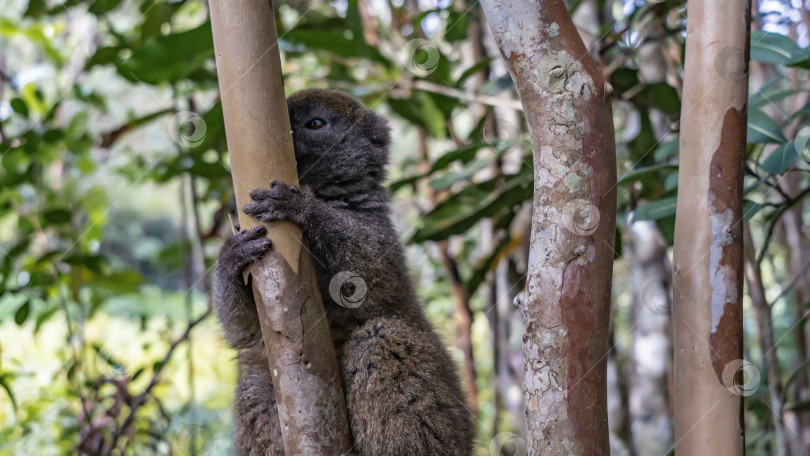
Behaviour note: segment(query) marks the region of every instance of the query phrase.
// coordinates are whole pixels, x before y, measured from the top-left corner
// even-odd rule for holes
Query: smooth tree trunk
[[[290,223],[269,223],[268,235],[273,241],[273,251],[249,269],[273,382],[286,455],[340,455],[349,450],[351,443],[346,410],[336,356],[315,276],[311,255],[302,246],[302,234],[300,228]],[[273,8],[271,2],[259,0],[236,2],[210,0],[210,11],[220,89],[237,205],[241,207],[250,201],[249,192],[255,188],[267,188],[273,179],[292,184],[299,183],[284,90]],[[240,211],[239,219],[243,230],[255,226],[258,222]]]
[[[744,450],[744,428],[742,420],[742,395],[749,393],[751,376],[746,376],[747,364],[742,358],[743,238],[742,216],[743,200],[743,170],[746,142],[750,9],[750,0],[692,0],[688,5],[685,76],[681,120],[679,190],[676,215],[673,281],[674,288],[675,398],[675,438],[677,454],[740,455]]]
[[[605,82],[600,69],[589,56],[562,0],[489,0],[482,3],[490,27],[519,92],[530,131],[535,166],[534,209],[527,286],[515,299],[521,313],[523,325],[523,387],[527,421],[527,443],[531,455],[609,455],[606,378],[616,202],[616,173],[614,135],[610,100],[612,91]]]

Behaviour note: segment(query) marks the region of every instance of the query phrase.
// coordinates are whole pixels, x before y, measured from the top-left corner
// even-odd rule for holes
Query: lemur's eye
[[[305,127],[309,129],[316,130],[322,128],[328,124],[325,120],[318,118],[314,118],[306,123]]]

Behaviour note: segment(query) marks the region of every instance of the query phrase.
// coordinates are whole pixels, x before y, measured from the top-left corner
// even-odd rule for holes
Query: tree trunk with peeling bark
[[[300,228],[288,222],[267,224],[269,237],[273,240],[273,251],[247,270],[250,275],[274,387],[286,455],[341,455],[349,450],[351,441],[338,364],[316,280],[311,255],[302,249],[302,233]],[[213,0],[209,3],[221,96],[237,205],[241,207],[250,200],[249,193],[253,188],[266,188],[273,179],[292,184],[298,183],[291,131],[283,85],[279,51],[272,4],[266,1],[252,0],[237,3]],[[245,230],[259,222],[239,211],[239,220]]]
[[[674,262],[675,410],[676,454],[738,455],[744,451],[741,395],[746,394],[746,385],[742,383],[746,364],[742,359],[743,241],[742,217],[743,198],[743,170],[746,142],[750,8],[750,0],[694,0],[689,2],[686,46],[685,77],[681,120],[679,189],[675,233]]]
[[[535,192],[529,272],[526,288],[515,298],[523,319],[524,394],[527,420],[527,442],[530,454],[557,455],[600,455],[609,453],[606,393],[606,367],[615,230],[616,180],[615,149],[610,97],[612,91],[606,83],[599,67],[588,54],[563,2],[550,0],[516,0],[507,2],[494,0],[482,2],[487,19],[516,84],[530,129],[534,160]]]

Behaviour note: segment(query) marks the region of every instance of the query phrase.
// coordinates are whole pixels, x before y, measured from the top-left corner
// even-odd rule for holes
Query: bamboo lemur
[[[389,129],[385,120],[347,94],[330,90],[306,90],[290,96],[288,103],[301,188],[273,181],[268,188],[251,191],[252,202],[242,210],[262,221],[290,220],[301,226],[309,243],[340,364],[354,444],[351,454],[362,456],[468,456],[471,452],[474,430],[454,364],[438,336],[433,332],[417,300],[405,262],[403,250],[389,216],[388,195],[382,184],[388,159]],[[262,226],[238,232],[224,243],[215,269],[217,311],[229,343],[239,350],[239,381],[235,397],[233,449],[236,456],[284,455],[271,376],[264,353],[257,313],[250,289],[242,283],[242,270],[272,248]],[[349,270],[364,280],[367,288],[364,302],[355,308],[341,306],[330,296],[329,285],[334,275]]]

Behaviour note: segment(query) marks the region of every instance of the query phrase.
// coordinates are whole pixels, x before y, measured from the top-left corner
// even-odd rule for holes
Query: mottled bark
[[[339,455],[349,450],[351,441],[338,366],[321,298],[316,284],[312,258],[302,247],[301,229],[290,223],[269,223],[268,228],[274,251],[249,268],[263,336],[274,385],[286,455]],[[249,193],[253,188],[265,188],[273,178],[292,184],[298,183],[294,153],[283,85],[273,10],[270,2],[255,0],[235,3],[211,0],[210,10],[220,88],[237,205],[241,207],[250,200]],[[254,227],[258,222],[240,211],[239,217],[242,228]]]
[[[742,454],[744,449],[741,395],[746,394],[743,372],[746,363],[742,360],[742,292],[743,278],[742,183],[745,156],[748,80],[750,1],[744,0],[693,0],[688,6],[685,77],[681,124],[679,189],[676,218],[674,260],[675,410],[675,439],[677,454]]]
[[[535,189],[530,258],[527,285],[516,299],[523,321],[524,393],[527,421],[527,442],[531,454],[558,455],[600,455],[609,453],[606,394],[606,362],[615,223],[616,173],[610,93],[599,68],[589,56],[563,2],[541,0],[537,1],[487,1],[482,3],[489,24],[519,92],[530,131],[535,165]]]

